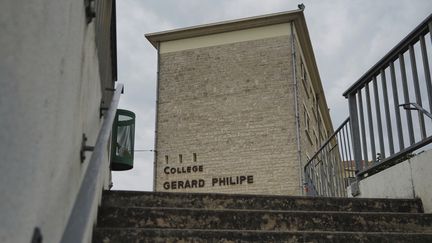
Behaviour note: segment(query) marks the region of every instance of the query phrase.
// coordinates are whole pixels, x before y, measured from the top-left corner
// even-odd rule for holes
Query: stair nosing
[[[236,232],[259,233],[313,233],[320,234],[318,233],[327,234],[356,234],[377,235],[381,234],[400,235],[400,234],[407,235],[432,235],[432,232],[428,233],[428,232],[423,233],[417,232],[400,232],[378,231],[367,231],[369,232],[363,231],[325,231],[319,230],[315,231],[311,230],[312,231],[292,230],[287,231],[275,230],[250,230],[244,229],[246,230],[236,229],[210,229],[188,228],[155,228],[133,227],[95,227],[94,230],[118,230],[125,231],[123,230],[144,231],[177,231],[182,232],[186,231],[209,232]]]
[[[135,209],[150,210],[161,211],[165,210],[172,211],[202,211],[209,212],[213,211],[222,212],[239,212],[237,211],[246,212],[251,212],[274,213],[316,213],[339,214],[347,214],[376,215],[419,215],[432,216],[432,213],[412,212],[400,212],[376,211],[372,212],[358,211],[331,211],[325,210],[327,211],[295,210],[283,210],[261,209],[241,209],[221,208],[223,209],[217,208],[189,208],[167,207],[135,207],[107,206],[103,206],[99,208],[99,210],[104,209],[102,210],[115,209],[126,210],[130,209],[134,210]]]
[[[172,195],[190,197],[203,196],[201,197],[208,196],[226,196],[234,198],[248,197],[249,198],[288,198],[297,199],[318,200],[322,200],[323,198],[333,200],[343,200],[366,201],[372,200],[375,201],[384,201],[395,202],[399,201],[414,202],[421,202],[420,198],[358,198],[352,197],[354,198],[346,197],[320,197],[302,196],[280,195],[251,194],[240,194],[218,193],[209,193],[187,192],[168,192],[150,191],[116,190],[111,190],[109,191],[103,191],[106,195],[111,193],[113,194],[117,193],[122,194],[132,194],[165,195]]]

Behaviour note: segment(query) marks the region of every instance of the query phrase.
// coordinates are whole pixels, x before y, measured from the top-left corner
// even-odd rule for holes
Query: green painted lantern
[[[129,110],[118,109],[116,115],[113,126],[112,133],[111,161],[111,170],[116,171],[129,170],[133,168],[134,150],[135,121],[135,114]]]

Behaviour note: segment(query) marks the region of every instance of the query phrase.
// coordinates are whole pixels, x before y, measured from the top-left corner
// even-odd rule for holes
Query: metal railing
[[[374,174],[411,157],[413,152],[427,145],[432,142],[432,85],[430,67],[432,48],[432,14],[431,14],[356,82],[343,94],[348,99],[349,107],[349,118],[338,128],[305,165],[304,170],[306,195],[319,196],[347,196],[346,189],[352,182],[363,177]],[[423,64],[418,67],[416,63]]]
[[[430,67],[432,37],[430,33],[432,29],[432,14],[428,17],[346,91],[344,95],[348,100],[354,151],[354,159],[356,166],[357,176],[361,177],[373,174],[408,158],[412,152],[432,142],[432,120],[428,117],[432,109],[432,87]]]
[[[308,196],[333,196],[342,197],[346,196],[346,188],[355,177],[355,168],[353,162],[350,129],[349,130],[350,120],[348,117],[342,124],[327,140],[307,163],[304,167],[305,183],[305,189]]]
[[[101,171],[103,167],[103,160],[109,153],[107,150],[110,139],[113,124],[120,97],[123,90],[123,84],[118,83],[108,110],[104,115],[104,119],[100,130],[87,168],[77,196],[74,205],[61,241],[63,243],[68,243],[83,242],[85,239],[87,229],[93,225],[92,219],[97,207],[96,201],[102,192],[101,187]],[[107,169],[110,165],[106,165]]]

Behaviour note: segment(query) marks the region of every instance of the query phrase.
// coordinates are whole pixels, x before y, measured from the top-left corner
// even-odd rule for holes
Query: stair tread
[[[241,198],[249,198],[253,199],[260,198],[292,199],[313,200],[319,201],[324,200],[353,201],[368,201],[399,202],[421,202],[421,200],[417,198],[361,198],[339,197],[319,197],[303,196],[281,195],[252,194],[240,194],[218,193],[193,193],[171,192],[163,192],[141,191],[114,190],[113,190],[108,191],[103,191],[105,197],[116,194],[128,196],[149,196],[178,197],[191,198],[210,197],[214,197],[218,198],[225,197],[236,199]]]
[[[326,233],[335,234],[362,234],[373,235],[384,234],[399,235],[403,234],[410,235],[431,235],[432,237],[432,232],[377,232],[355,231],[333,231],[311,230],[300,230],[282,231],[260,230],[249,230],[227,229],[189,229],[167,228],[147,228],[125,227],[96,227],[95,230],[98,231],[106,231],[110,230],[117,231],[159,231],[163,232],[164,231],[169,232],[167,231],[178,232],[187,232],[191,233],[196,232],[212,232],[216,233],[223,232],[229,232],[242,233],[240,232],[249,233],[266,233],[271,234],[300,233],[310,233],[323,234],[321,233],[328,234]]]
[[[237,230],[212,230],[190,229],[143,229],[105,228],[100,229],[96,229],[93,236],[93,242],[143,242],[307,242],[387,242],[397,243],[402,242],[432,242],[432,233],[405,233],[383,232],[376,233],[372,232],[311,231],[292,231],[288,232]]]
[[[281,213],[304,214],[337,214],[360,215],[369,215],[392,216],[397,216],[399,215],[404,216],[408,215],[429,216],[432,218],[432,213],[404,212],[367,212],[345,211],[322,211],[300,210],[283,210],[275,209],[277,210],[265,209],[241,209],[219,208],[189,208],[167,207],[134,207],[126,206],[128,207],[105,206],[101,206],[100,210],[106,211],[113,210],[147,210],[156,212],[157,211],[180,211],[203,212],[245,212],[268,213]]]
[[[348,230],[352,228],[358,231],[389,231],[400,232],[407,231],[417,232],[421,231],[426,232],[432,232],[432,214],[391,213],[387,213],[364,212],[360,213],[354,212],[321,212],[299,211],[239,210],[218,210],[196,209],[158,208],[120,208],[116,207],[106,208],[100,208],[98,220],[98,225],[103,227],[108,226],[130,227],[171,228],[233,229],[258,229],[281,230],[288,231],[294,229],[298,229],[303,230],[311,227],[317,230],[323,229],[327,227],[332,230]]]
[[[108,191],[104,193],[102,206],[122,206],[141,207],[151,205],[165,207],[192,208],[216,208],[249,209],[291,209],[295,210],[302,209],[306,210],[325,211],[382,211],[417,212],[423,212],[421,201],[418,199],[384,199],[386,198],[374,199],[345,198],[325,197],[327,198],[291,196],[252,195],[248,194],[239,195],[208,193],[176,193],[154,192],[122,191]]]

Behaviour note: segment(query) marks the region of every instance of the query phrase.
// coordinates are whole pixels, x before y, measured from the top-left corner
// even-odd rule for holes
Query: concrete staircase
[[[432,242],[432,214],[424,214],[420,199],[364,199],[309,197],[270,196],[244,195],[163,193],[122,191],[108,191],[103,194],[102,206],[99,211],[98,221],[93,234],[93,242],[236,242]]]

